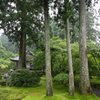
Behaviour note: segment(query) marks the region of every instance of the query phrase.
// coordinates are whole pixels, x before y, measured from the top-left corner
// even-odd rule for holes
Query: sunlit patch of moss
[[[79,98],[83,100],[100,100],[100,98],[98,97],[94,94],[90,95],[80,95]]]
[[[44,96],[40,99],[43,100],[67,100],[64,96],[60,95],[55,95],[51,97],[46,97]]]
[[[3,99],[8,100],[9,97],[9,100],[15,100],[16,97],[16,99],[21,98],[25,98],[26,96],[27,95],[20,92],[21,91],[16,91],[11,89],[11,90],[7,88],[5,90],[1,89],[0,90],[0,100],[5,100]]]
[[[26,96],[25,94],[20,94],[18,93],[18,94],[13,93],[9,95],[7,98],[9,98],[9,100],[17,100],[17,99],[21,100],[22,98],[25,98]],[[15,99],[16,98],[16,99]]]
[[[79,99],[79,93],[76,93],[72,96],[68,95],[68,94],[67,92],[64,96],[69,100],[70,98],[71,100],[74,99],[74,100],[77,99],[75,100]]]
[[[55,95],[51,97],[47,97],[44,95],[43,95],[39,97],[38,96],[34,96],[32,97],[28,96],[25,98],[21,100],[69,100],[67,98],[62,95]]]

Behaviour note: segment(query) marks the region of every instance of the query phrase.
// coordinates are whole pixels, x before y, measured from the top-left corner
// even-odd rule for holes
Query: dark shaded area
[[[93,93],[99,97],[100,97],[100,89],[93,87],[92,86]]]
[[[97,88],[93,86],[91,87],[92,89],[94,94],[98,96],[99,98],[100,96],[100,89]],[[79,84],[76,82],[74,82],[74,85],[77,87],[79,87]]]

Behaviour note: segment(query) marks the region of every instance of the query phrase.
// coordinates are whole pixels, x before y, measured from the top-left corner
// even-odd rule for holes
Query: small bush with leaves
[[[53,80],[54,81],[61,82],[65,84],[67,83],[69,79],[69,75],[65,73],[61,73],[57,75],[56,75]]]
[[[28,69],[19,69],[15,70],[15,71],[11,73],[10,78],[8,80],[7,84],[10,86],[16,86],[21,87],[19,86],[26,87],[31,87],[38,84],[40,82],[40,78],[35,72],[27,70]]]

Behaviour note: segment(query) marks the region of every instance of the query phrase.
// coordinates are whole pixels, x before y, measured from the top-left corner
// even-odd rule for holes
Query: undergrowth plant
[[[69,75],[65,73],[61,73],[57,75],[53,78],[53,81],[55,81],[63,83],[66,85],[69,79]]]
[[[40,82],[40,78],[35,72],[27,70],[28,69],[19,69],[15,70],[15,71],[11,73],[10,77],[7,81],[8,86],[12,87],[11,86],[25,87],[31,87],[36,85]]]

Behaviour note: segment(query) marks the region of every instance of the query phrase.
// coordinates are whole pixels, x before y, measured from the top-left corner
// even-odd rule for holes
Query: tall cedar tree
[[[6,7],[6,11],[4,15],[2,12],[2,17],[1,21],[2,21],[1,25],[4,30],[4,32],[8,37],[11,42],[16,42],[19,46],[19,68],[25,67],[26,65],[26,55],[25,57],[26,51],[26,35],[32,39],[35,43],[40,39],[38,38],[42,35],[37,33],[41,33],[40,29],[40,25],[42,26],[44,25],[40,24],[41,20],[39,20],[43,17],[40,18],[40,13],[39,15],[38,11],[41,12],[41,8],[37,6],[37,4],[34,5],[34,4],[35,3],[30,0],[25,0],[19,1],[21,0],[15,0],[17,1],[10,0],[10,2],[8,2],[8,6]],[[34,8],[36,9],[33,9]]]
[[[79,22],[78,24],[79,16],[79,0],[72,0],[74,8],[74,10],[73,8],[74,12],[72,16],[71,16],[69,20],[71,24],[72,28],[71,29],[71,43],[78,42],[79,40],[78,32],[76,33],[75,30],[75,26],[77,29],[77,31],[80,31],[78,30],[79,28]],[[87,10],[87,12],[91,4],[91,0],[85,0],[86,2]],[[91,39],[93,38],[94,40],[94,35],[91,34]],[[89,36],[90,36],[90,32],[88,36],[88,33],[87,35],[87,39],[88,37]],[[88,20],[87,23],[88,25]]]
[[[50,43],[49,38],[50,36],[49,35],[50,31],[49,26],[49,16],[48,11],[49,7],[48,7],[50,2],[53,0],[40,0],[42,1],[38,0],[36,0],[38,1],[33,4],[37,3],[38,5],[38,7],[43,7],[44,9],[43,8],[44,12],[44,18],[43,22],[44,20],[45,32],[45,60],[46,74],[46,96],[53,96],[52,84],[51,71],[51,66],[50,51]],[[38,26],[39,28],[39,25]]]
[[[25,47],[26,49],[25,44],[26,36],[25,25],[25,21],[24,23],[25,19],[26,12],[25,10],[25,6],[22,5],[25,3],[25,0],[22,1],[18,1],[12,2],[13,1],[8,2],[8,6],[7,7],[6,12],[3,19],[2,20],[2,25],[1,23],[3,30],[4,28],[4,32],[8,37],[11,41],[19,43],[19,61],[18,68],[26,67],[26,59],[25,55],[26,51]]]
[[[50,0],[44,0],[44,11],[45,25],[45,59],[46,73],[46,96],[53,96],[52,84],[51,71],[51,66],[50,53],[50,47],[49,36],[50,38],[49,33],[50,32],[49,25],[49,20],[48,16],[49,18],[48,13],[48,1]]]
[[[72,10],[72,6],[70,2],[69,1],[69,0],[66,1],[67,0],[64,0],[64,2],[61,3],[61,1],[59,1],[55,4],[58,4],[56,5],[58,8],[58,13],[56,18],[54,19],[59,22],[58,26],[65,27],[66,32],[66,36],[67,48],[68,64],[69,70],[69,95],[74,95],[74,76],[73,72],[72,59],[71,51],[70,42],[69,26],[69,19],[73,12]]]
[[[86,11],[85,4],[85,0],[79,0],[79,49],[80,63],[80,88],[81,94],[83,94],[92,93],[92,89],[91,89],[89,77],[88,66],[87,51],[86,36]]]
[[[66,26],[66,34],[67,48],[67,52],[68,60],[69,74],[69,95],[74,95],[74,76],[72,62],[72,58],[71,51],[70,40],[69,27],[69,19],[67,19],[66,23],[67,21]]]

